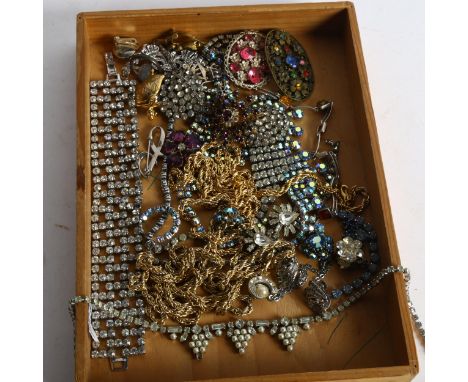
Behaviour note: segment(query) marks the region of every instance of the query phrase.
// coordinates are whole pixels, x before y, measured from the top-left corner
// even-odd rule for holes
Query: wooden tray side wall
[[[332,122],[338,127],[329,127],[349,146],[340,153],[344,174],[351,174],[344,179],[351,184],[365,184],[371,194],[372,206],[368,214],[379,235],[383,264],[400,264],[372,108],[354,8],[351,3],[300,4],[120,12],[81,13],[77,19],[77,151],[77,295],[90,295],[90,223],[91,187],[88,83],[90,79],[102,78],[104,71],[102,53],[110,49],[112,35],[134,35],[141,41],[147,41],[170,27],[199,35],[209,36],[231,30],[280,28],[306,38],[306,49],[314,45],[326,58],[316,57],[317,71],[328,83],[333,99],[339,101]],[[201,362],[192,361],[186,349],[165,339],[148,334],[147,354],[143,357],[132,357],[129,361],[129,370],[122,373],[111,373],[107,360],[90,360],[90,338],[87,332],[87,308],[83,303],[77,307],[76,350],[76,381],[124,381],[215,380],[296,381],[409,381],[417,372],[417,361],[410,319],[407,311],[402,276],[396,275],[353,307],[349,317],[335,337],[341,341],[341,346],[328,347],[330,332],[336,324],[330,323],[330,330],[323,325],[312,331],[301,335],[293,355],[277,350],[270,338],[255,338],[247,353],[241,360],[233,352],[230,344],[211,345],[207,359]],[[354,357],[354,349],[360,349],[373,331],[380,335],[371,344]],[[284,311],[280,308],[274,313],[293,315],[296,298]],[[315,95],[326,99],[328,89],[318,83]],[[312,146],[313,134],[308,132],[302,139]],[[365,322],[370,312],[377,317],[375,322]],[[341,82],[334,83],[332,69],[336,71]],[[316,123],[316,119],[309,117],[305,122]],[[140,125],[140,129],[147,130],[149,126]]]
[[[87,27],[83,16],[79,15],[77,19],[77,59],[76,64],[77,82],[77,168],[76,215],[77,219],[76,248],[77,252],[76,261],[76,295],[90,296],[91,291],[90,279],[91,271],[91,185],[89,103],[89,48]],[[75,340],[75,381],[89,381],[90,358],[91,344],[89,335],[87,330],[88,308],[87,304],[77,304],[76,309]]]
[[[382,160],[376,124],[370,94],[368,81],[359,33],[356,14],[353,6],[347,9],[349,16],[346,21],[346,28],[345,38],[346,44],[353,69],[349,71],[349,77],[355,100],[355,114],[357,121],[357,125],[362,127],[359,131],[361,141],[367,141],[372,144],[362,146],[362,156],[368,160],[369,164],[365,169],[366,176],[369,180],[366,185],[374,201],[372,205],[374,210],[378,209],[377,214],[384,219],[374,219],[373,222],[378,234],[380,246],[387,248],[389,256],[385,265],[397,265],[401,263],[398,248]],[[395,283],[395,288],[390,289],[388,313],[394,317],[388,322],[392,325],[393,338],[397,338],[399,332],[404,334],[404,341],[395,341],[394,345],[398,348],[398,353],[408,355],[406,360],[412,370],[412,374],[416,375],[419,369],[411,319],[408,312],[404,278],[402,274],[396,274],[393,276]],[[379,197],[379,203],[375,202],[375,197]]]

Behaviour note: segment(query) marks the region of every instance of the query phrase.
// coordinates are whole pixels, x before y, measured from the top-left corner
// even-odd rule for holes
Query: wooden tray
[[[383,265],[399,265],[399,258],[362,52],[355,12],[352,3],[327,3],[275,5],[84,13],[77,15],[77,285],[77,295],[90,295],[91,239],[90,223],[91,189],[89,106],[88,84],[91,79],[102,79],[105,72],[103,53],[112,49],[112,37],[116,35],[136,37],[140,42],[147,42],[171,28],[192,34],[202,39],[221,33],[246,29],[266,30],[277,27],[292,33],[305,47],[313,64],[316,80],[315,90],[308,104],[313,104],[321,98],[335,101],[335,109],[325,138],[341,140],[340,161],[343,183],[366,186],[371,196],[371,205],[366,214],[378,233]],[[202,361],[195,361],[185,346],[149,331],[146,335],[146,355],[130,357],[128,371],[112,372],[107,359],[90,359],[90,340],[87,330],[87,307],[83,304],[77,305],[76,346],[76,381],[165,381],[211,380],[248,381],[410,381],[419,370],[402,275],[392,276],[339,317],[313,326],[299,336],[293,352],[285,352],[276,339],[266,334],[254,336],[244,356],[234,352],[232,344],[222,337],[211,342]],[[277,304],[258,302],[250,318],[275,318],[285,315],[291,317],[310,314],[301,300],[301,290]],[[301,124],[306,131],[302,139],[304,147],[310,149],[314,147],[317,117],[309,111]],[[154,191],[145,193],[144,207],[154,204],[160,196]],[[140,136],[146,137],[151,124],[141,113]],[[202,322],[216,322],[224,319],[207,315]],[[332,233],[336,227],[329,227]]]

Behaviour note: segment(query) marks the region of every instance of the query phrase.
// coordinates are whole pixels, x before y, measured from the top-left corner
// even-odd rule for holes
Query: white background
[[[72,327],[67,310],[68,299],[74,295],[75,263],[75,151],[75,15],[82,11],[123,9],[160,8],[191,6],[274,3],[276,1],[168,1],[64,0],[49,0],[44,2],[44,116],[44,165],[44,276],[43,285],[44,307],[44,382],[64,382],[73,380],[73,350]],[[356,8],[378,130],[392,209],[402,263],[412,271],[411,294],[420,315],[424,321],[424,252],[424,16],[424,0],[354,0]],[[421,373],[414,381],[424,381],[424,352],[418,342]]]

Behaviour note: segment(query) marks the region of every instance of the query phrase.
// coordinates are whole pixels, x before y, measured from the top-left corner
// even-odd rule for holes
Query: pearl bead
[[[278,336],[279,339],[282,340],[284,339],[284,334],[282,333],[281,332]]]
[[[215,331],[215,335],[219,337],[220,336],[222,335],[222,331],[219,329]]]
[[[291,345],[287,346],[287,351],[291,352],[292,350],[293,352],[293,347],[294,346]]]
[[[177,334],[175,333],[171,333],[170,336],[171,341],[172,340],[176,340],[177,338]]]
[[[265,329],[263,326],[259,326],[261,327],[257,327],[259,328],[257,329],[259,333],[264,333]]]
[[[255,290],[255,297],[260,298],[258,299],[263,299],[269,296],[270,292],[269,293],[269,288],[265,285],[260,283],[256,285]]]

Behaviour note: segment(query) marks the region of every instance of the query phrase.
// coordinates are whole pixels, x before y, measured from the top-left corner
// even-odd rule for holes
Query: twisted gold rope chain
[[[183,170],[173,169],[170,175],[170,184],[172,189],[184,190],[194,184],[198,197],[184,198],[179,205],[179,211],[183,219],[190,220],[186,208],[213,208],[224,205],[228,205],[237,209],[246,219],[246,223],[228,230],[211,227],[203,234],[192,230],[192,237],[200,241],[202,245],[186,247],[180,244],[169,249],[165,261],[160,262],[149,252],[140,253],[137,262],[138,272],[130,278],[130,289],[141,292],[146,301],[146,311],[151,320],[164,324],[165,320],[170,319],[184,325],[191,325],[198,322],[202,314],[210,311],[219,314],[230,313],[237,316],[249,314],[252,310],[252,297],[242,291],[251,277],[267,273],[281,260],[295,255],[295,248],[293,244],[280,240],[250,252],[243,250],[243,239],[246,229],[251,229],[263,196],[281,196],[294,184],[306,178],[313,178],[317,183],[318,189],[327,194],[336,196],[340,208],[356,212],[361,211],[370,200],[364,188],[342,186],[338,188],[332,188],[318,178],[317,174],[307,170],[292,178],[281,187],[276,189],[257,190],[249,170],[244,168],[239,147],[233,144],[219,146],[215,143],[204,144],[200,151],[190,156]],[[226,248],[222,245],[227,242],[237,243],[232,247]],[[353,205],[358,196],[362,197],[361,204]]]

